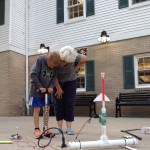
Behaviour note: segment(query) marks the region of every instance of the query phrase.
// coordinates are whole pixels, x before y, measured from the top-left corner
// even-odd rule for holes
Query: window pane
[[[139,84],[150,84],[150,71],[142,71],[138,72],[138,80]]]
[[[147,57],[143,58],[139,58],[138,61],[138,70],[150,69],[150,57]]]
[[[145,56],[144,61],[145,64],[144,69],[148,70],[146,69],[150,70],[150,57],[146,57]]]
[[[146,69],[150,70],[150,64],[145,64],[145,69]]]
[[[77,0],[73,0],[73,5],[77,4]]]
[[[132,0],[133,4],[140,3],[140,2],[149,1],[147,0]]]
[[[79,11],[83,11],[83,5],[79,5]]]
[[[73,13],[73,8],[68,8],[68,12],[69,14]]]
[[[143,60],[145,60],[143,58],[139,58],[138,60],[138,64],[143,64]]]
[[[141,64],[139,65],[138,66],[138,70],[143,70],[144,68],[145,67]]]
[[[138,58],[138,84],[150,84],[150,57],[144,57],[142,58]]]
[[[143,62],[144,59],[143,58],[139,58],[138,61],[138,70],[143,70],[144,69]]]
[[[150,63],[150,57],[145,57],[144,60],[145,63]]]
[[[78,0],[78,3],[81,4],[83,3],[83,0]]]
[[[74,8],[74,12],[78,12],[78,6],[77,6],[75,7]]]
[[[78,12],[75,12],[74,14],[74,18],[78,17]]]
[[[83,16],[83,11],[80,11],[79,14],[79,16]]]
[[[73,14],[69,14],[69,17],[67,18],[72,19],[73,18]]]
[[[69,6],[73,5],[72,0],[68,0],[68,6]]]

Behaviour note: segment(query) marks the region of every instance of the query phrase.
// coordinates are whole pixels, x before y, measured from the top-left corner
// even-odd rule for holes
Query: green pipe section
[[[102,125],[106,125],[106,113],[101,113],[103,114],[99,115],[99,121]]]

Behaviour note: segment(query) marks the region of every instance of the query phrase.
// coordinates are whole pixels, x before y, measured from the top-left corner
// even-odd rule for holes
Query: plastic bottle
[[[150,127],[144,126],[140,129],[141,132],[146,134],[150,134]]]

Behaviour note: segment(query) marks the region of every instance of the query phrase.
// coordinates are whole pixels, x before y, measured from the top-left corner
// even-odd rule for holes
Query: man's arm
[[[56,85],[56,90],[57,90],[55,94],[56,97],[57,95],[57,99],[62,99],[62,94],[64,93],[59,83],[57,78],[56,77],[55,87]]]

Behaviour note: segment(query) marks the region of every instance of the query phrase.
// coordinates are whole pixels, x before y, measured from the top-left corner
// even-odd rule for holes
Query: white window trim
[[[86,89],[84,88],[77,88],[77,91],[86,91]]]
[[[132,0],[129,0],[129,8],[131,9],[140,7],[150,4],[150,1],[146,1],[134,4],[132,4]]]
[[[134,74],[135,80],[135,88],[149,88],[150,86],[150,84],[149,84],[141,85],[143,84],[139,85],[138,84],[138,73],[137,75],[138,68],[138,64],[137,61],[138,63],[137,59],[139,58],[142,58],[148,56],[150,56],[150,54],[143,54],[139,55],[135,55],[134,58],[134,72],[135,76]]]
[[[68,15],[67,6],[68,0],[64,0],[64,24],[67,24],[77,22],[83,20],[87,19],[86,18],[86,4],[85,1],[87,0],[83,0],[83,16],[81,17],[70,19],[68,19]]]

